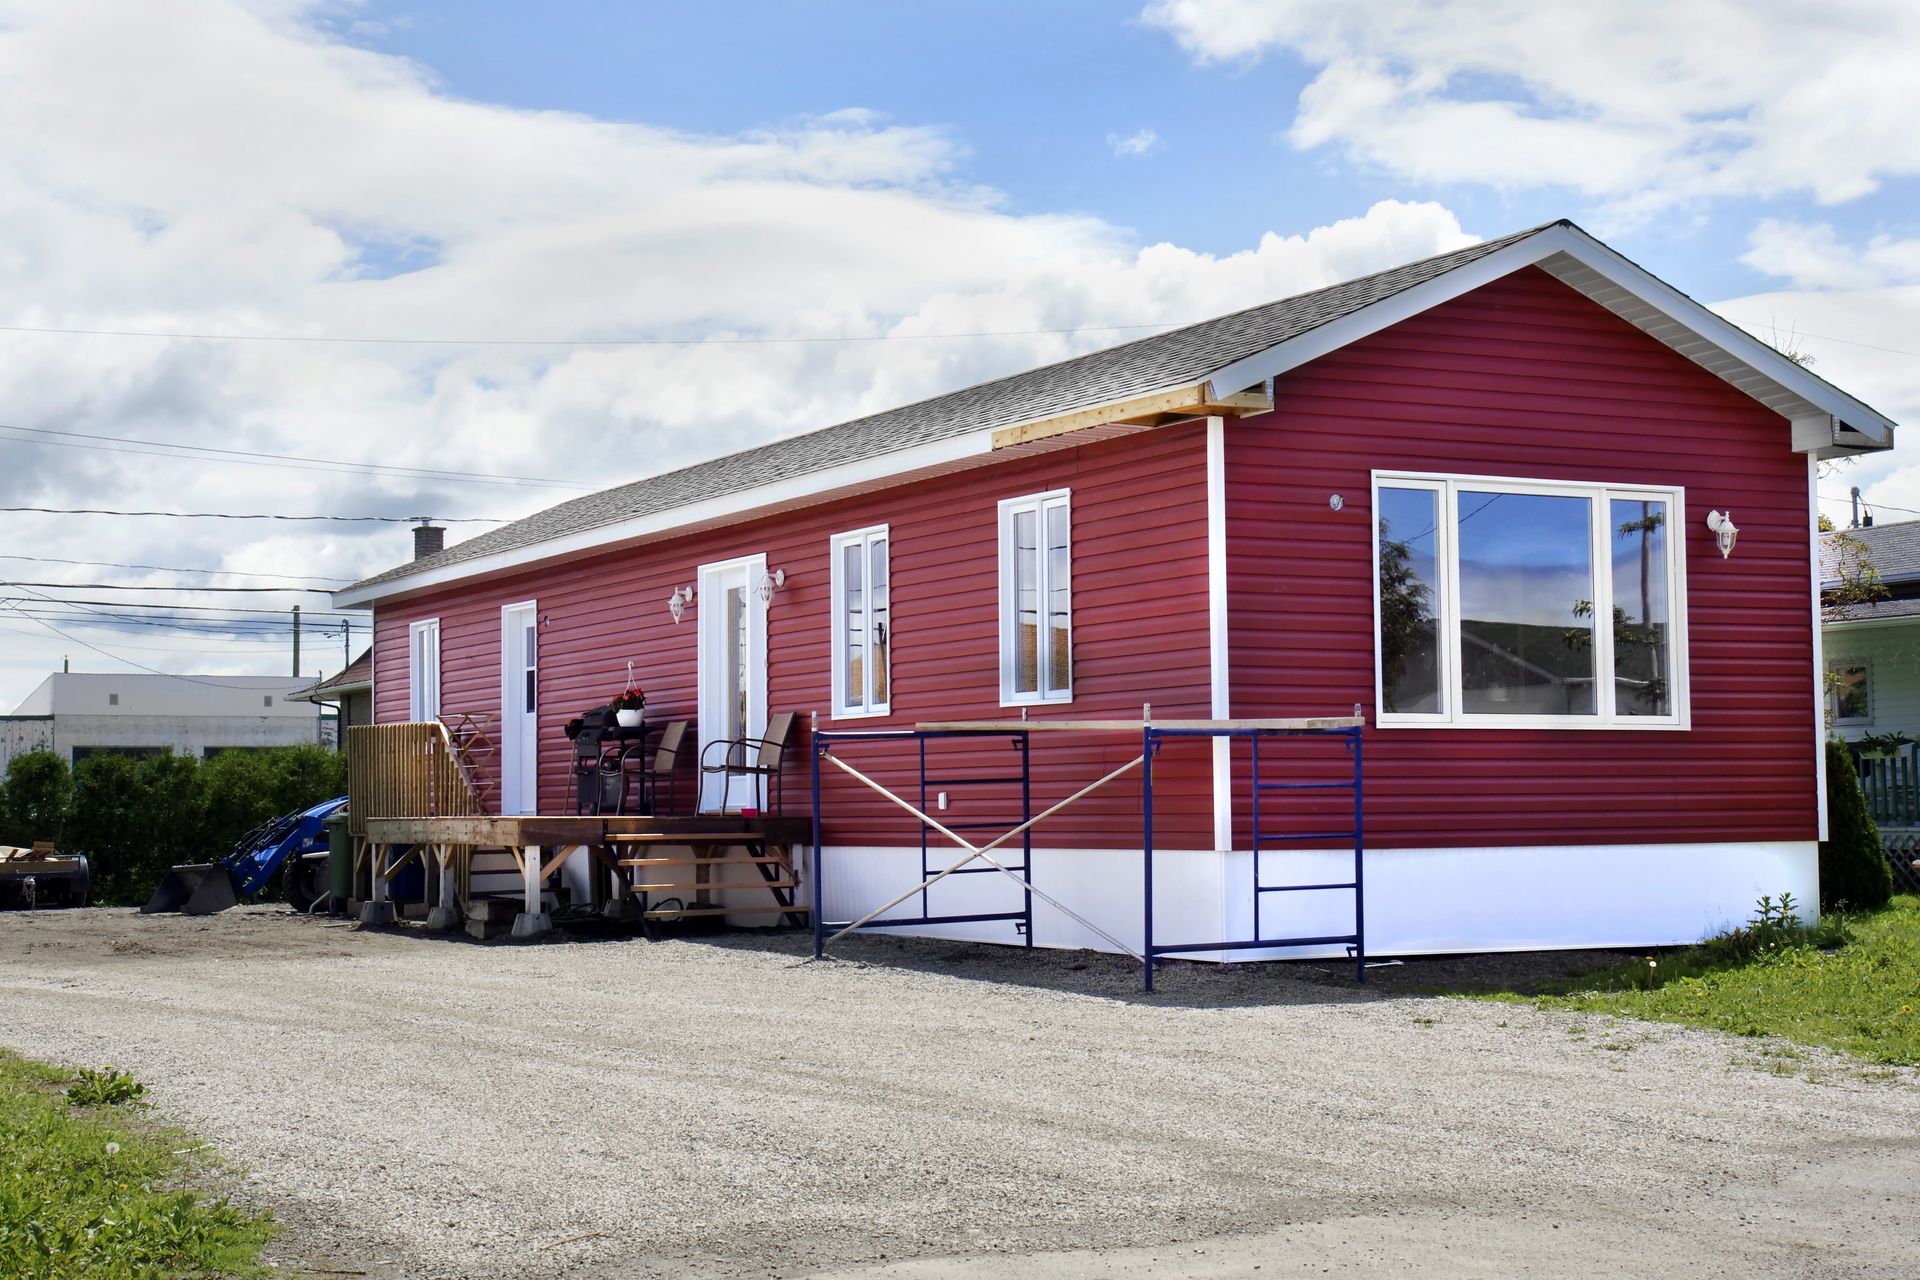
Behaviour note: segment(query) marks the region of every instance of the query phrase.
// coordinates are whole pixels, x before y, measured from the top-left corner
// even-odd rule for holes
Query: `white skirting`
[[[1812,840],[1749,843],[1648,844],[1377,850],[1365,855],[1367,950],[1372,955],[1675,945],[1693,942],[1746,921],[1760,896],[1790,892],[1810,920],[1818,903],[1817,846]],[[1249,853],[1162,851],[1156,855],[1155,942],[1160,945],[1255,938]],[[1144,935],[1140,850],[1035,850],[1035,885],[1136,948]],[[826,858],[826,917],[841,922],[864,914],[920,881],[918,849],[829,848]],[[1259,937],[1320,936],[1352,932],[1352,894],[1332,890],[1262,895]],[[1021,889],[998,873],[952,877],[929,890],[928,914],[949,915],[1019,910]],[[1296,850],[1263,854],[1263,880],[1269,884],[1344,881],[1351,877],[1351,853]],[[1036,899],[1035,944],[1055,948],[1113,949],[1093,934]],[[1008,943],[1022,941],[1011,922],[982,922],[892,929],[889,933]],[[1242,960],[1339,954],[1339,947],[1195,954],[1186,958]],[[917,895],[887,915],[898,918],[923,914]],[[929,859],[937,869],[955,857],[939,849]]]

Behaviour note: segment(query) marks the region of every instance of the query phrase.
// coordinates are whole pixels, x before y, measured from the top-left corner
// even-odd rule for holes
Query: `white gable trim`
[[[1807,371],[1771,347],[1656,278],[1575,227],[1558,225],[1221,369],[1209,379],[1216,397],[1252,386],[1531,265],[1538,265],[1745,392],[1799,423],[1828,418],[1878,444],[1890,444],[1894,424],[1886,417]],[[1654,314],[1676,324],[1699,341],[1689,344],[1653,329],[1648,321]],[[1795,447],[1833,445],[1832,425],[1825,440],[1804,425],[1795,432]],[[1621,307],[1618,298],[1600,296],[1595,280],[1610,284],[1645,305],[1639,308]]]

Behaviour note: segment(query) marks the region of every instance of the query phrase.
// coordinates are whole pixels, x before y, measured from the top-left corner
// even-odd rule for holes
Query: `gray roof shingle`
[[[1840,531],[1860,541],[1883,582],[1890,583],[1920,579],[1920,520],[1891,524],[1878,524],[1871,527]],[[1822,584],[1830,586],[1837,583],[1839,573],[1835,542],[1837,534],[1827,534],[1822,537]]]
[[[354,590],[541,543],[837,466],[985,429],[995,429],[1196,382],[1225,367],[1551,228],[1571,223],[1561,220],[1369,275],[696,464],[569,501],[368,578],[348,589]]]

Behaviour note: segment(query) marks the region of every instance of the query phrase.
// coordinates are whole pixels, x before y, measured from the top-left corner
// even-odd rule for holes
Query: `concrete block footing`
[[[362,903],[358,921],[363,925],[391,925],[395,919],[394,907],[392,901],[367,901]]]
[[[457,908],[436,906],[427,911],[426,924],[429,929],[436,931],[448,931],[458,928],[462,922]]]
[[[515,919],[512,926],[511,936],[517,939],[540,937],[553,929],[551,916],[548,912],[528,913],[523,911]]]
[[[637,902],[629,897],[622,896],[608,901],[605,905],[602,913],[605,919],[616,922],[632,922],[640,919],[640,912]]]

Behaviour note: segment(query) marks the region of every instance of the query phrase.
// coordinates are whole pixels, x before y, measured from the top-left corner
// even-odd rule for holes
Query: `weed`
[[[100,1106],[117,1106],[123,1104],[146,1105],[144,1099],[149,1090],[130,1073],[114,1069],[110,1064],[98,1069],[82,1068],[77,1081],[65,1091],[68,1102],[75,1107]]]

